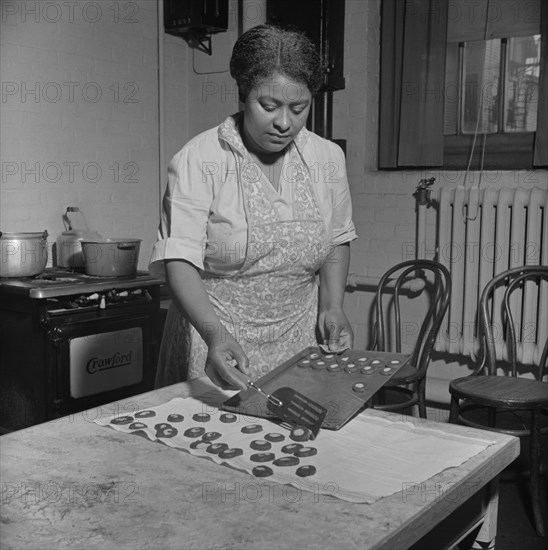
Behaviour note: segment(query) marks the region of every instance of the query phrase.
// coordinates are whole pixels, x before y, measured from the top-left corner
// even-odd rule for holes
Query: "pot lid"
[[[80,239],[84,238],[88,239],[102,239],[102,236],[98,232],[90,230],[73,229],[62,232],[61,237],[74,237]]]
[[[42,232],[4,232],[0,231],[0,238],[12,240],[15,239],[25,240],[26,239],[43,239],[47,238],[48,234],[47,229]]]

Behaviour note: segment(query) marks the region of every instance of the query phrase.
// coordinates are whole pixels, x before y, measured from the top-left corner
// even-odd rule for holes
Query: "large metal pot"
[[[86,275],[105,277],[126,277],[135,276],[137,269],[137,265],[141,240],[137,239],[111,238],[107,238],[99,240],[81,240]]]
[[[47,264],[48,254],[47,240],[48,232],[42,232],[28,233],[24,232],[16,233],[0,232],[0,277],[31,277],[39,274],[43,272]]]

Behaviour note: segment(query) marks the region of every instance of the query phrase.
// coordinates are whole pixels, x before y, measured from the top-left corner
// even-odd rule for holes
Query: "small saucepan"
[[[48,231],[41,232],[22,232],[16,233],[0,232],[0,277],[32,277],[41,274],[45,269],[48,257],[48,250],[47,241]]]
[[[136,275],[141,239],[113,238],[105,238],[103,239],[87,240],[85,239],[81,241],[85,271],[87,275],[102,277],[131,277]]]

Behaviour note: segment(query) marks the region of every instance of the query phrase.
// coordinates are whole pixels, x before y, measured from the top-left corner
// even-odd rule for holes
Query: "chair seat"
[[[468,376],[451,381],[449,388],[451,395],[461,398],[466,398],[480,404],[508,408],[541,408],[548,407],[548,383],[535,380],[514,377],[494,376]]]
[[[388,386],[400,385],[413,382],[420,377],[419,372],[414,366],[408,363],[399,369],[397,373],[393,376],[390,379],[385,385]]]

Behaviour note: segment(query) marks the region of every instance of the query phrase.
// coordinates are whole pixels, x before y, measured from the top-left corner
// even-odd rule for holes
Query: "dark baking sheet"
[[[321,428],[338,430],[360,411],[377,391],[408,362],[410,356],[406,354],[358,350],[347,350],[340,355],[336,355],[331,359],[326,359],[326,354],[316,347],[309,347],[304,350],[256,381],[255,384],[269,394],[282,387],[289,387],[301,393],[326,408],[328,412]],[[266,398],[255,390],[249,389],[237,394],[222,404],[221,409],[253,417],[275,418],[267,407]],[[376,367],[374,374],[363,374],[359,369],[354,373],[348,373],[343,369],[337,372],[329,372],[326,367],[321,370],[297,365],[302,360],[307,358],[312,354],[318,354],[325,363],[336,361],[344,365],[343,357],[349,357],[348,362],[358,363],[359,358],[365,357],[368,361],[359,363],[365,367],[376,360],[381,360],[381,365]],[[366,383],[365,391],[358,393],[352,389],[356,382]],[[390,365],[393,369],[389,375],[380,373],[384,365]],[[400,361],[398,365],[389,364],[394,360]]]

